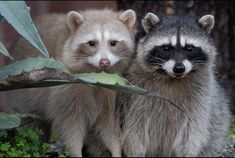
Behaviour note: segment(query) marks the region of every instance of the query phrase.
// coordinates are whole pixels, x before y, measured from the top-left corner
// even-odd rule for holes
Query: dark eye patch
[[[121,56],[124,56],[128,58],[131,56],[132,56],[131,49],[124,41],[117,41],[115,46],[111,46],[110,44],[110,48],[114,54]]]
[[[169,60],[172,53],[173,50],[174,52],[174,47],[173,47],[170,45],[163,45],[161,46],[155,46],[152,50],[151,49],[148,53],[146,57],[146,63],[153,65],[164,63],[165,61]]]
[[[182,48],[186,51],[190,52],[194,50],[196,48],[194,46],[190,44],[186,44],[184,48]]]
[[[204,63],[208,60],[208,56],[203,51],[200,47],[195,47],[191,45],[186,45],[183,49],[185,52],[188,60],[193,62],[196,63]]]
[[[173,49],[173,47],[169,44],[165,44],[167,45],[162,45],[161,48],[163,51],[169,51]]]
[[[86,43],[84,43],[80,44],[76,52],[75,56],[78,57],[87,57],[91,56],[95,54],[98,48],[97,46],[93,47],[90,46],[88,42]]]

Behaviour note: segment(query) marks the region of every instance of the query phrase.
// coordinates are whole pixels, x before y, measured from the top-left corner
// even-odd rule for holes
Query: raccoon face
[[[202,71],[213,65],[213,62],[216,51],[213,43],[207,34],[212,30],[214,24],[214,20],[213,16],[209,15],[204,16],[198,20],[188,17],[166,16],[161,19],[152,13],[148,13],[142,21],[142,24],[147,35],[141,39],[138,45],[138,51],[137,58],[142,58],[142,67],[149,71],[154,72],[158,72],[164,75],[177,78],[181,78],[192,72],[198,72]]]
[[[193,70],[198,69],[200,69],[200,67],[205,65],[208,61],[208,56],[204,53],[200,47],[197,47],[191,44],[187,44],[183,46],[177,46],[170,44],[164,44],[159,46],[155,46],[152,50],[150,50],[146,56],[145,62],[151,66],[155,66],[160,69],[164,71],[169,75],[173,77],[183,77],[187,74]]]
[[[109,10],[104,10],[102,11],[92,11],[84,12],[82,15],[78,13],[73,11],[68,13],[68,25],[73,34],[72,38],[68,41],[67,46],[67,58],[70,66],[73,64],[78,65],[77,69],[81,68],[81,64],[88,68],[90,67],[99,71],[105,71],[112,72],[115,68],[115,71],[121,71],[127,64],[131,57],[133,53],[134,45],[134,41],[130,30],[134,27],[136,16],[134,11],[130,10],[125,11],[120,14],[112,12]]]

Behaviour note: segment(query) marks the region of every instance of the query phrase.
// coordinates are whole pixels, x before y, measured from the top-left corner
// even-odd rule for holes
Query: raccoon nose
[[[185,70],[185,66],[181,63],[177,63],[174,65],[173,72],[179,74],[180,74],[184,72]]]
[[[101,59],[99,62],[100,67],[103,68],[108,68],[110,65],[110,60],[108,59]]]

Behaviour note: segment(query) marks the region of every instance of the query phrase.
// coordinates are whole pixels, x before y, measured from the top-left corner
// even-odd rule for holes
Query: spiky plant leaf
[[[7,90],[17,89],[22,88],[43,87],[54,86],[63,84],[80,83],[87,84],[91,84],[116,90],[133,93],[142,93],[147,92],[140,88],[136,87],[132,85],[125,79],[116,74],[109,74],[104,72],[98,73],[92,73],[72,74],[68,72],[63,63],[60,62],[53,59],[47,58],[28,58],[28,59],[17,61],[4,67],[0,69],[0,91]]]
[[[13,58],[9,53],[3,44],[0,42],[0,54],[1,52],[4,56],[8,57],[13,60]]]
[[[2,112],[0,112],[0,129],[6,129],[18,127],[20,124],[20,117],[18,115],[14,114],[9,114]]]
[[[9,77],[10,76],[15,76],[20,74],[24,72],[29,72],[33,70],[37,70],[45,68],[52,68],[57,69],[62,71],[66,71],[64,64],[51,58],[28,58],[28,59],[17,61],[11,64],[5,66],[0,69],[0,80],[3,80]]]
[[[107,88],[120,91],[132,93],[146,93],[147,91],[131,84],[125,79],[121,77],[117,74],[111,74],[103,72],[99,73],[90,73],[76,74],[75,77],[89,84],[91,84]]]
[[[41,39],[35,26],[29,13],[29,8],[24,1],[0,1],[0,13],[17,31],[20,34],[27,40],[36,48],[46,57],[49,57],[49,55]]]

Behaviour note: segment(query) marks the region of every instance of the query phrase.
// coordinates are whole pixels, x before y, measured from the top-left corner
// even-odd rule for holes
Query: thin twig
[[[148,91],[145,93],[140,94],[142,95],[154,97],[156,97],[164,101],[166,101],[182,112],[185,113],[180,107],[171,101],[171,100],[164,97],[163,97],[156,92],[154,91]]]

